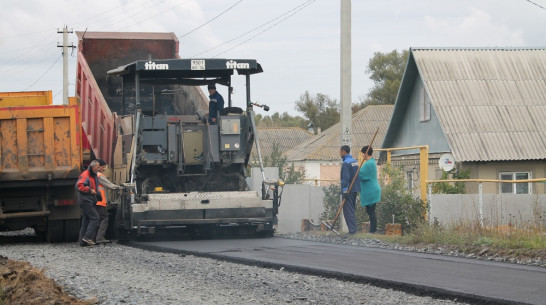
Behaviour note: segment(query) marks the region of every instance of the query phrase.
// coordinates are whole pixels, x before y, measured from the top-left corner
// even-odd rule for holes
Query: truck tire
[[[80,222],[79,219],[66,219],[68,220],[64,220],[64,241],[67,242],[73,242],[78,241],[79,237],[80,226]]]
[[[64,235],[64,227],[63,220],[49,220],[47,224],[47,229],[45,235],[45,237],[46,241],[50,243],[59,242],[63,241]]]

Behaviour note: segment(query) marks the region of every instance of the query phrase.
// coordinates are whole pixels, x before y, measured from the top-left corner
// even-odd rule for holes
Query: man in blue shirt
[[[357,226],[355,210],[356,196],[359,191],[360,193],[360,185],[357,180],[354,182],[350,190],[349,188],[355,176],[358,175],[359,166],[358,161],[355,160],[350,153],[350,147],[344,144],[340,149],[340,155],[343,160],[341,170],[341,190],[343,198],[345,201],[343,208],[343,214],[349,230],[349,234],[355,234],[357,230]]]
[[[208,84],[209,98],[210,100],[209,103],[208,123],[213,125],[217,124],[217,119],[219,111],[220,113],[224,108],[224,101],[222,96],[216,91],[216,87],[214,84],[210,84],[209,86]]]

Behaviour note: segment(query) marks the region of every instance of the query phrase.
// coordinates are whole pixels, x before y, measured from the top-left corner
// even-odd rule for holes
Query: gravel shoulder
[[[44,269],[44,274],[63,287],[65,292],[89,304],[97,303],[102,304],[465,304],[452,300],[435,299],[372,286],[307,275],[243,265],[194,256],[152,252],[116,244],[109,244],[90,247],[80,247],[76,244],[8,243],[0,246],[0,255],[13,260],[25,261],[40,269]],[[58,304],[74,304],[61,302]]]
[[[154,252],[133,248],[115,243],[90,247],[80,247],[76,243],[54,244],[39,243],[27,238],[26,242],[0,233],[5,238],[0,240],[0,277],[3,288],[0,295],[0,304],[199,304],[466,304],[453,300],[436,299],[368,285],[288,272],[283,270],[261,268],[194,256]],[[476,249],[472,252],[462,252],[455,248],[428,245],[408,246],[386,243],[374,238],[341,238],[335,235],[306,233],[278,234],[277,237],[332,243],[438,254],[546,267],[543,253],[539,251],[534,255],[520,255],[489,249]],[[2,303],[2,297],[7,299]]]

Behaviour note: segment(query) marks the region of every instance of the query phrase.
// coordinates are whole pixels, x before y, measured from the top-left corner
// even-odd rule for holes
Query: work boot
[[[97,244],[92,240],[88,239],[83,238],[85,239],[82,239],[83,242],[90,246],[95,245]]]
[[[96,242],[97,244],[106,243],[111,243],[111,241],[107,239],[103,239],[101,240],[97,240]]]

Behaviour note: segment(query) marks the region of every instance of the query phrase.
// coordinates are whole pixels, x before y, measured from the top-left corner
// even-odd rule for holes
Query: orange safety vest
[[[107,206],[107,202],[105,190],[104,185],[103,187],[100,183],[100,178],[103,174],[100,172],[98,172],[97,175],[99,179],[97,179],[99,182],[99,190],[101,194],[102,198],[102,201],[98,201],[96,205],[101,206]]]

